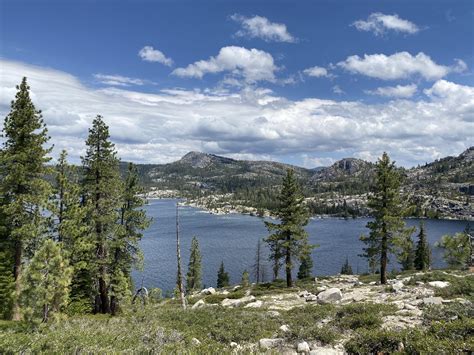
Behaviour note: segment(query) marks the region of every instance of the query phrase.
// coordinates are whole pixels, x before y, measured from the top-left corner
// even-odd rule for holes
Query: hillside
[[[190,152],[174,163],[158,165],[137,165],[143,182],[149,189],[151,197],[176,196],[187,197],[192,204],[220,212],[234,211],[250,213],[256,213],[260,210],[271,211],[275,206],[275,197],[282,179],[288,168],[294,169],[300,182],[313,214],[344,215],[365,215],[369,213],[365,205],[374,177],[374,164],[360,159],[352,158],[341,159],[330,166],[311,169],[270,161],[246,161],[198,152]],[[455,218],[466,219],[473,218],[472,206],[474,191],[474,146],[457,156],[444,158],[425,165],[409,169],[399,168],[402,176],[402,190],[407,200],[407,207],[411,206],[411,214],[415,216],[425,216],[433,218]]]
[[[188,296],[188,310],[183,310],[176,299],[162,299],[157,292],[153,292],[146,305],[125,303],[121,315],[70,315],[50,324],[43,324],[35,330],[19,322],[0,322],[0,353],[36,353],[40,354],[63,353],[141,353],[154,354],[179,353],[202,354],[275,354],[389,354],[469,353],[474,349],[473,326],[473,313],[474,278],[470,273],[459,271],[433,271],[429,272],[408,272],[391,276],[387,286],[377,283],[378,275],[343,275],[298,281],[294,288],[286,288],[281,281],[256,285],[227,287],[223,289],[208,288]]]

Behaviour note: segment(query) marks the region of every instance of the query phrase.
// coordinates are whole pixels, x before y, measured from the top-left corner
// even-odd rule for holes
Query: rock
[[[439,281],[432,281],[427,283],[429,284],[427,285],[437,288],[445,288],[449,286],[450,284],[449,282]]]
[[[235,291],[241,288],[241,285],[238,285],[234,286],[232,290]]]
[[[402,281],[398,281],[392,284],[393,291],[394,289],[395,291],[396,292],[400,292],[404,287],[404,283]]]
[[[327,290],[322,292],[317,295],[318,303],[323,303],[321,304],[330,303],[334,303],[339,301],[342,300],[342,294],[339,288],[331,288]]]
[[[231,348],[234,348],[238,346],[239,345],[235,342],[231,342],[230,345]]]
[[[246,296],[239,299],[227,299],[229,298],[224,299],[221,303],[222,306],[227,307],[238,307],[246,303],[247,303],[255,301],[255,297],[253,296]]]
[[[319,299],[318,298],[316,295],[310,294],[305,298],[306,303],[307,302],[315,302]]]
[[[273,339],[268,338],[264,338],[259,340],[259,346],[262,350],[266,350],[278,347],[284,344],[284,339],[280,338],[271,338]]]
[[[427,297],[429,298],[424,298],[423,301],[424,305],[441,305],[443,303],[443,299],[440,297]]]
[[[247,305],[246,304],[244,308],[258,308],[262,307],[263,303],[261,300],[257,300],[257,301],[249,303]]]
[[[305,341],[298,343],[297,348],[297,352],[300,353],[309,354],[310,350],[309,344]]]
[[[206,302],[205,301],[201,299],[202,300],[200,300],[193,304],[192,309],[197,309],[202,308],[206,306]]]
[[[200,293],[204,295],[208,295],[215,294],[216,292],[216,290],[212,287],[208,287],[210,288],[203,289]]]
[[[373,282],[369,282],[369,285],[375,285],[378,283],[375,281],[371,281]]]
[[[298,295],[300,297],[305,297],[305,298],[309,295],[311,294],[306,290],[299,292]]]
[[[408,303],[405,303],[404,306],[405,309],[410,310],[416,310],[419,309],[415,306]]]
[[[192,338],[191,341],[192,344],[196,346],[200,345],[202,343],[196,338]]]
[[[320,292],[324,291],[328,289],[327,286],[320,286],[315,289],[319,292]]]
[[[225,290],[224,290],[220,293],[223,295],[228,295],[229,293],[229,291]]]
[[[344,351],[342,351],[335,349],[331,347],[316,347],[309,352],[310,355],[340,355],[344,354]]]
[[[423,286],[424,284],[425,283],[421,281],[417,281],[415,282],[417,286]]]
[[[288,325],[285,324],[279,327],[279,328],[282,332],[286,332],[285,333],[290,331],[290,329]]]

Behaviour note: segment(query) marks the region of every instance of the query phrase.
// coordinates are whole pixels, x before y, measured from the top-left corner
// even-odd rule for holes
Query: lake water
[[[251,270],[256,252],[257,241],[269,235],[261,218],[244,215],[213,215],[192,207],[179,206],[181,249],[183,273],[186,273],[192,236],[198,237],[203,261],[203,283],[207,286],[215,286],[219,266],[222,260],[233,284],[239,283],[244,269]],[[153,218],[153,223],[145,233],[140,245],[144,254],[144,271],[133,271],[133,276],[136,286],[141,286],[142,280],[145,287],[158,287],[166,291],[174,289],[176,280],[176,250],[175,207],[177,200],[169,199],[161,200],[150,200],[146,208],[148,215]],[[359,240],[360,235],[368,232],[365,226],[369,219],[365,218],[347,220],[334,218],[312,219],[306,228],[311,244],[320,244],[312,253],[314,264],[313,275],[327,275],[338,274],[347,256],[354,272],[360,273],[367,272],[367,261],[359,256],[364,245]],[[426,231],[431,245],[440,239],[442,235],[462,232],[466,226],[467,221],[433,220],[425,220]],[[433,248],[433,267],[438,268],[444,266],[441,249]],[[419,220],[409,218],[407,225],[419,225]],[[271,267],[269,262],[266,268],[267,279],[271,278]],[[396,267],[396,263],[392,260],[389,270]],[[261,243],[266,255],[265,243]]]

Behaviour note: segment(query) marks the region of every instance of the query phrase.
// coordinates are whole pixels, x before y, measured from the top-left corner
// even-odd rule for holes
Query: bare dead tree
[[[261,246],[261,240],[259,239],[257,243],[257,248],[255,258],[255,262],[253,266],[253,273],[255,277],[256,282],[258,285],[261,281],[262,265],[261,266],[262,261]]]
[[[183,280],[181,266],[180,244],[179,237],[179,217],[178,208],[179,206],[177,202],[176,207],[176,235],[177,257],[177,285],[180,296],[180,298],[183,309],[186,309],[186,302],[184,290],[183,285]]]

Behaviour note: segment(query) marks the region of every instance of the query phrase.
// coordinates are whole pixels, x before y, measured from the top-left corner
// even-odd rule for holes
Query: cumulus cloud
[[[228,46],[220,49],[218,55],[207,60],[201,60],[191,64],[186,67],[175,69],[172,74],[182,77],[187,77],[202,78],[205,74],[212,73],[228,72],[235,76],[243,77],[246,82],[253,83],[264,80],[271,81],[275,81],[275,71],[278,69],[274,62],[272,55],[264,51],[256,49],[248,49],[236,46]]]
[[[374,90],[370,90],[366,91],[366,93],[385,97],[406,98],[412,97],[416,92],[417,90],[417,84],[411,84],[409,85],[401,85],[384,87],[380,87]]]
[[[158,62],[167,66],[171,66],[173,65],[173,61],[170,57],[166,57],[164,53],[157,49],[155,49],[151,46],[145,46],[140,50],[138,54],[142,60],[150,62]]]
[[[241,25],[241,29],[236,34],[238,37],[259,38],[269,42],[284,42],[293,43],[297,41],[297,39],[289,33],[285,24],[270,22],[267,18],[259,16],[247,17],[237,14],[233,14],[230,18]]]
[[[436,81],[417,101],[399,100],[376,104],[353,101],[323,100],[315,97],[296,100],[284,98],[267,89],[257,88],[245,88],[239,91],[169,89],[150,94],[124,88],[95,89],[86,86],[74,76],[63,72],[0,59],[0,114],[5,116],[9,109],[8,102],[14,98],[15,88],[23,76],[27,75],[36,107],[41,110],[55,146],[54,155],[65,147],[76,162],[85,149],[84,141],[91,123],[96,114],[102,114],[110,129],[112,138],[122,159],[140,162],[169,162],[177,159],[192,149],[237,157],[281,160],[289,156],[295,157],[291,162],[303,164],[305,157],[317,157],[358,156],[373,159],[386,150],[401,165],[413,165],[444,156],[458,154],[472,144],[474,128],[474,87],[462,85],[444,80]]]
[[[415,34],[420,30],[418,26],[412,22],[401,18],[397,14],[391,15],[380,13],[373,13],[365,20],[361,20],[355,21],[352,25],[360,31],[369,31],[377,35],[382,35],[388,31],[388,30],[410,34]]]
[[[332,88],[333,93],[340,95],[345,93],[340,87],[339,85],[334,85]]]
[[[328,77],[329,75],[327,69],[323,67],[315,66],[306,69],[302,72],[308,76],[315,77]]]
[[[134,85],[141,86],[151,82],[142,79],[134,78],[127,77],[119,75],[109,75],[97,73],[98,74],[94,74],[94,78],[98,80],[101,83],[106,85],[119,86],[129,86]]]
[[[417,74],[427,80],[436,80],[442,78],[451,72],[460,72],[467,69],[467,65],[461,60],[457,60],[455,65],[451,67],[435,63],[429,56],[421,52],[414,56],[407,52],[400,52],[390,55],[380,54],[364,55],[364,58],[357,55],[350,56],[344,61],[338,63],[339,66],[350,72],[384,80],[405,79]]]

